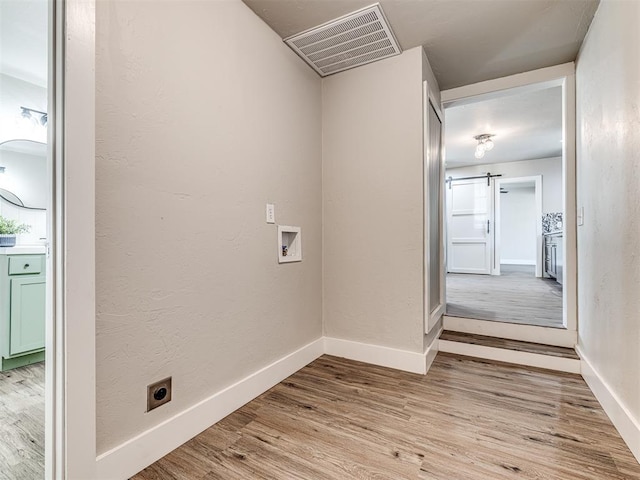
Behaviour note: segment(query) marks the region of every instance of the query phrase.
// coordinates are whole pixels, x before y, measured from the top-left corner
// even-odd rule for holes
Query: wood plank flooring
[[[501,265],[501,275],[447,274],[446,286],[447,306],[447,315],[460,317],[559,328],[563,328],[562,293],[562,286],[553,279],[535,278],[535,266],[513,265]]]
[[[388,479],[477,480],[522,479],[569,480],[640,479],[640,467],[580,376],[490,362],[440,353],[427,376],[412,374],[329,356],[323,356],[135,476],[134,480],[333,479]]]
[[[444,340],[505,349],[518,351],[579,360],[579,358],[574,349],[528,342],[493,337],[460,332],[446,331],[441,335],[440,339]]]
[[[38,480],[44,478],[44,436],[45,376],[44,361],[0,373],[0,480]]]

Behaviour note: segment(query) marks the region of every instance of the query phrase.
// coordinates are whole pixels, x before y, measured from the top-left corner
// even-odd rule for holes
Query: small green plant
[[[4,217],[0,215],[0,234],[5,235],[14,235],[18,234],[27,233],[30,231],[31,226],[24,224],[20,224],[15,220],[11,220]]]

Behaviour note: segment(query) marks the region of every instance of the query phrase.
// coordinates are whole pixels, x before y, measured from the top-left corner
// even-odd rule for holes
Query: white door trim
[[[562,158],[563,180],[563,224],[564,228],[563,243],[564,258],[563,309],[563,324],[569,332],[577,332],[577,240],[576,207],[576,147],[575,88],[575,62],[563,64],[447,90],[441,92],[441,96],[443,108],[450,106],[472,103],[524,91],[533,91],[554,86],[561,86],[563,93],[562,107],[563,115],[563,154]]]
[[[62,284],[57,279],[62,271],[58,256],[61,216],[58,194],[60,187],[58,183],[61,154],[61,130],[62,110],[59,106],[62,99],[61,90],[62,69],[61,42],[63,35],[61,24],[60,8],[61,2],[55,1],[48,3],[48,66],[47,105],[48,115],[47,142],[47,180],[50,187],[47,208],[46,297],[45,341],[45,456],[45,478],[60,478],[64,469],[64,427],[63,416],[64,398],[63,363],[57,359],[64,350],[62,323],[58,314],[58,291]]]
[[[576,201],[576,111],[575,88],[575,67],[573,72],[562,78],[563,98],[563,154],[562,161],[564,189],[563,204],[563,228],[564,232],[563,239],[564,262],[563,301],[563,323],[568,330],[577,331],[578,314],[577,309],[577,210]]]
[[[427,81],[423,81],[423,207],[424,211],[423,226],[423,274],[424,328],[426,334],[436,325],[446,310],[446,276],[444,240],[444,215],[445,193],[444,186],[445,170],[443,150],[444,146],[444,124],[442,111],[437,101],[432,97]],[[429,167],[432,153],[429,142],[430,127],[429,122],[429,114],[432,107],[441,124],[440,147],[440,174],[441,196],[440,200],[442,207],[439,212],[440,234],[439,242],[440,288],[439,305],[432,312],[431,305],[429,282],[430,264],[434,260],[430,258],[429,239]]]
[[[536,226],[536,244],[535,277],[542,277],[543,242],[542,235],[542,175],[531,176],[507,178],[495,178],[494,199],[494,244],[493,267],[492,274],[500,275],[501,250],[501,196],[500,192],[502,184],[525,183],[533,181],[535,186]]]
[[[468,85],[441,91],[441,100],[443,108],[477,102],[480,96],[485,100],[492,98],[498,98],[506,94],[511,95],[515,93],[534,91],[560,85],[564,79],[575,75],[575,66],[574,61],[562,64],[539,69]]]
[[[95,0],[56,0],[56,10],[59,14],[58,35],[62,55],[57,59],[60,72],[60,82],[57,86],[62,115],[57,132],[57,148],[59,155],[56,180],[57,223],[60,227],[56,234],[56,321],[63,348],[55,352],[62,369],[58,379],[64,389],[56,392],[56,397],[63,403],[57,407],[64,429],[59,453],[65,465],[56,466],[58,473],[55,478],[80,479],[96,478],[96,405],[95,384],[96,380],[95,317]]]

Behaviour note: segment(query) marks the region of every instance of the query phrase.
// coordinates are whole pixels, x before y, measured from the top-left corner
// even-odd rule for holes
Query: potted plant
[[[0,215],[0,247],[13,247],[16,243],[16,234],[29,233],[31,226],[24,224],[20,224],[15,220],[10,220]]]

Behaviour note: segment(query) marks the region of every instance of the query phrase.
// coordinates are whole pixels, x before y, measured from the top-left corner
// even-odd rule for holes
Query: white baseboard
[[[363,362],[376,365],[421,374],[426,374],[437,352],[437,344],[438,334],[423,353],[414,352],[352,341],[329,337],[324,338],[326,354]]]
[[[535,259],[531,260],[517,259],[500,259],[500,264],[511,265],[527,265],[534,266],[537,264],[536,263]]]
[[[415,373],[426,374],[439,351],[537,367],[582,374],[587,383],[636,458],[640,461],[640,424],[620,401],[617,396],[599,375],[582,352],[578,349],[581,361],[540,355],[448,341],[439,340],[442,328],[423,352],[419,353],[327,337],[321,338],[272,363],[240,381],[170,418],[113,449],[100,455],[96,460],[97,479],[127,479],[162,457],[316,359],[324,353]],[[449,329],[446,316],[444,328]]]
[[[156,461],[212,425],[255,398],[322,355],[324,351],[324,340],[320,338],[263,368],[238,382],[170,418],[113,449],[98,456],[96,460],[97,479],[127,479]]]
[[[425,374],[429,371],[436,357],[439,350],[439,339],[443,332],[443,328],[441,326],[437,334],[433,338],[430,344],[425,348],[425,353],[426,367]]]
[[[640,462],[640,421],[634,417],[607,383],[595,369],[580,347],[575,347],[581,359],[582,376],[614,425],[638,462]]]
[[[558,371],[573,373],[580,373],[580,361],[576,359],[571,359],[518,351],[465,343],[445,340],[439,340],[439,351],[449,353],[515,364],[548,369]]]
[[[566,329],[545,327],[510,323],[466,318],[449,316],[445,315],[443,324],[445,330],[516,340],[545,344],[570,348],[574,348],[577,342],[577,333]]]

